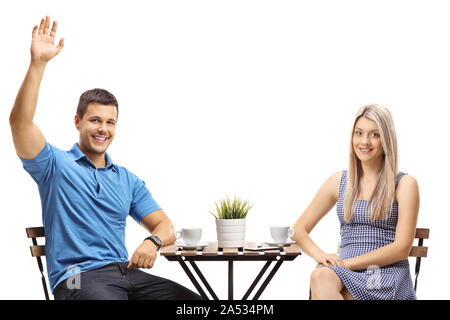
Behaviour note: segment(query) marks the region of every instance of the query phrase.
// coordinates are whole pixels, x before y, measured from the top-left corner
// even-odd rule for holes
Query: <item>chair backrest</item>
[[[427,257],[428,247],[423,246],[423,239],[428,239],[429,235],[430,229],[424,228],[417,228],[416,230],[415,239],[418,239],[418,245],[416,246],[412,246],[411,250],[409,254],[410,257],[418,257],[422,258]]]
[[[423,245],[423,240],[425,239],[429,239],[429,237],[430,229],[426,228],[417,228],[416,230],[415,239],[418,239],[418,245],[416,246],[412,246],[411,250],[409,254],[410,257],[416,257],[415,272],[415,281],[414,288],[416,292],[417,290],[417,281],[420,269],[421,258],[423,258],[427,257],[428,249],[428,247],[424,246]]]
[[[38,245],[37,238],[45,238],[45,232],[43,227],[30,227],[26,229],[27,237],[32,239],[33,245],[29,247],[31,252],[32,257],[36,257],[40,273],[41,273],[41,279],[43,287],[46,300],[50,300],[49,297],[47,286],[46,278],[45,278],[43,266],[41,258],[43,256],[45,256],[45,245]]]

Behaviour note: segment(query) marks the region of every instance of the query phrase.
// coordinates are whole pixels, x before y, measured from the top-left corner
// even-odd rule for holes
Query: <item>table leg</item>
[[[247,299],[256,286],[270,265],[271,265],[272,261],[267,261],[251,285],[243,297],[242,300],[247,300]]]
[[[193,275],[184,261],[180,255],[178,260],[181,266],[190,279],[193,284],[203,299],[208,300],[209,300],[208,296],[206,294],[203,290],[198,282]]]
[[[189,261],[192,266],[194,270],[197,274],[213,298],[215,300],[219,300],[219,299],[211,287],[202,273],[194,261]]]
[[[229,270],[228,277],[228,300],[233,300],[233,262],[234,261],[230,260],[228,262],[228,272]]]
[[[280,267],[283,261],[284,260],[282,256],[280,258],[264,282],[253,298],[253,300],[258,300],[258,299],[269,283],[273,277]]]

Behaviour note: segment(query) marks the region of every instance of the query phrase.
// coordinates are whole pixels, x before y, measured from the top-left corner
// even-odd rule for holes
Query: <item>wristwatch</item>
[[[144,239],[144,241],[147,240],[149,240],[153,242],[157,247],[157,251],[161,248],[162,244],[162,242],[159,237],[153,235],[151,236],[150,236]]]

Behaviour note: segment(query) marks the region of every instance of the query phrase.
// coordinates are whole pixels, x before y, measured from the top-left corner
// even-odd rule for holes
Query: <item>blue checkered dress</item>
[[[340,183],[339,195],[337,205],[337,214],[340,222],[341,232],[341,236],[340,251],[339,255],[341,259],[346,259],[361,255],[394,242],[398,213],[398,206],[395,200],[392,206],[388,218],[384,220],[370,221],[370,217],[366,212],[367,200],[356,200],[354,216],[350,223],[346,223],[344,219],[344,212],[343,208],[345,191],[347,179],[347,171],[343,171]],[[409,264],[408,260],[403,260],[396,263],[386,266],[380,268],[375,266],[370,267],[366,270],[354,271],[344,268],[336,266],[329,267],[337,273],[343,284],[354,298],[358,300],[384,300],[388,299],[403,300],[417,299],[413,287]],[[396,186],[403,175],[405,173],[399,173],[397,177]]]

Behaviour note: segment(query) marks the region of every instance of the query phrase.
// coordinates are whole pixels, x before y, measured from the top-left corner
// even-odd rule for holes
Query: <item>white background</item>
[[[230,1],[17,1],[0,4],[0,26],[2,41],[0,53],[1,201],[1,299],[43,299],[43,294],[35,259],[31,257],[24,227],[41,225],[41,207],[37,187],[16,156],[8,123],[9,113],[28,66],[32,29],[46,14],[59,21],[57,39],[65,37],[65,48],[47,67],[42,84],[35,119],[49,142],[66,151],[79,139],[73,121],[80,93],[95,87],[104,88],[115,94],[120,104],[120,115],[115,140],[108,151],[115,163],[125,166],[146,182],[153,195],[178,228],[186,226],[203,227],[203,241],[216,241],[214,219],[208,212],[221,197],[237,195],[254,203],[247,220],[247,240],[264,241],[270,239],[269,226],[273,224],[292,225],[307,206],[320,186],[331,173],[347,168],[349,136],[354,115],[360,106],[376,102],[388,108],[393,115],[399,140],[400,169],[414,176],[419,181],[421,204],[418,226],[431,228],[429,257],[423,260],[418,291],[419,299],[448,299],[447,253],[448,243],[449,120],[450,30],[449,9],[446,1]],[[261,299],[307,299],[310,274],[316,263],[304,254],[292,262],[285,262],[264,293]],[[339,239],[336,213],[334,208],[313,230],[312,237],[326,252],[335,252]],[[198,263],[219,297],[227,297],[227,263]],[[235,298],[241,297],[264,263],[235,263]],[[159,257],[151,272],[195,289],[178,264]],[[130,256],[146,235],[146,231],[129,217],[126,241]]]

